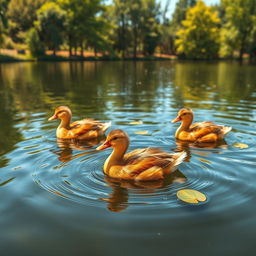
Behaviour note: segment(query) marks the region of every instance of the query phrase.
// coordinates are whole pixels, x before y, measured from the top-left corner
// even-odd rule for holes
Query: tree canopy
[[[54,54],[59,50],[68,50],[70,56],[84,55],[85,50],[104,55],[126,58],[136,58],[142,56],[151,56],[155,54],[171,54],[179,57],[191,59],[232,58],[237,57],[241,59],[248,55],[252,59],[256,59],[256,0],[222,0],[216,6],[208,6],[201,0],[178,0],[173,13],[169,14],[168,10],[171,0],[167,0],[164,7],[159,0],[113,0],[109,1],[103,0],[0,0],[0,44],[2,48],[29,48],[35,55],[37,51],[41,55],[50,49]]]
[[[212,7],[207,7],[204,2],[199,0],[195,6],[187,10],[186,15],[186,19],[182,21],[182,27],[177,33],[177,38],[176,42],[178,54],[182,54],[186,57],[194,59],[205,59],[216,58],[217,56],[219,45],[219,30],[218,26],[220,23],[217,12],[213,11]]]

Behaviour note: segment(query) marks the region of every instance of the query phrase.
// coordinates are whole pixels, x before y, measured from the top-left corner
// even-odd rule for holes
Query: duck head
[[[104,143],[95,149],[98,150],[103,150],[107,148],[111,147],[114,149],[122,149],[123,147],[127,147],[129,144],[129,137],[127,133],[120,129],[114,129],[116,130],[112,130],[108,135]]]
[[[72,113],[69,107],[65,106],[60,106],[55,109],[54,115],[49,118],[48,121],[56,120],[57,119],[66,120],[70,120],[72,115]]]
[[[179,122],[179,121],[187,123],[191,123],[193,119],[193,113],[192,109],[188,108],[182,108],[178,113],[177,117],[170,122],[174,123]]]

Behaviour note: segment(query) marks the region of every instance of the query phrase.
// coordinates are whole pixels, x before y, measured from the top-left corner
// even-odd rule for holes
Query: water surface
[[[156,255],[254,255],[255,220],[256,206],[255,150],[256,146],[256,93],[255,66],[233,63],[167,62],[118,62],[30,63],[0,64],[0,174],[1,250],[8,255]],[[89,117],[112,122],[111,129],[120,128],[126,130],[131,139],[130,150],[140,147],[156,146],[170,152],[185,150],[188,155],[185,162],[181,164],[178,170],[163,181],[146,183],[136,183],[112,180],[105,176],[102,171],[102,166],[110,150],[98,152],[94,149],[104,138],[86,143],[64,142],[56,139],[55,132],[58,122],[46,121],[53,113],[54,108],[60,105],[69,105],[73,113],[73,120]],[[196,121],[208,120],[234,127],[223,143],[212,146],[197,147],[175,141],[174,136],[177,125],[169,123],[176,115],[178,110],[183,106],[193,108]],[[196,189],[206,194],[207,201],[199,205],[187,205],[177,199],[176,192],[184,188]],[[237,142],[248,144],[249,148],[239,149],[233,145]],[[135,134],[139,131],[148,131],[146,135]],[[133,121],[140,121],[141,124],[133,125]]]

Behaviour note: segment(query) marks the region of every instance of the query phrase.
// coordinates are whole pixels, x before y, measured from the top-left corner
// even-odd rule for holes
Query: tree
[[[142,44],[144,53],[152,55],[158,42],[160,34],[159,18],[160,14],[159,9],[160,9],[160,5],[156,3],[156,0],[130,0],[127,4],[127,14],[129,22],[131,28],[133,52],[133,57],[136,58],[137,56],[138,47]]]
[[[44,55],[45,51],[44,46],[40,39],[38,32],[35,28],[31,28],[27,34],[27,39],[26,39],[31,55],[35,57],[39,57]]]
[[[63,41],[64,23],[65,22],[66,14],[57,4],[52,2],[48,2],[41,6],[41,8],[37,10],[37,21],[35,22],[35,26],[36,26],[39,32],[41,41],[44,42],[48,49],[53,50],[54,56],[56,52],[56,51]]]
[[[4,41],[4,29],[1,19],[0,21],[0,47],[1,47]]]
[[[6,14],[8,5],[10,0],[0,0],[0,21],[2,24],[2,26],[7,27],[7,16]]]
[[[250,55],[253,54],[254,49],[253,44],[255,44],[256,8],[256,0],[221,0],[221,6],[224,11],[224,24],[222,30],[222,41],[221,53],[224,57],[229,55],[233,55],[234,50],[238,50],[239,54],[239,59],[241,60],[245,52],[248,52]]]
[[[10,0],[7,13],[10,22],[9,27],[9,33],[13,40],[13,41],[20,42],[24,42],[24,33],[34,26],[34,21],[35,21],[37,17],[36,15],[36,11],[48,0]]]
[[[219,30],[218,26],[221,20],[218,17],[217,12],[214,12],[212,7],[208,7],[200,0],[199,0],[195,6],[188,9],[186,15],[186,19],[182,23],[182,28],[178,30],[177,35],[178,38],[175,42],[177,46],[177,50],[178,54],[184,55],[185,57],[195,59],[205,59],[216,58],[218,53],[219,45]]]
[[[108,21],[113,23],[113,30],[115,31],[113,34],[113,40],[115,40],[115,44],[114,45],[115,49],[116,49],[122,53],[122,57],[124,58],[126,56],[127,50],[130,44],[129,45],[130,33],[129,26],[128,21],[129,23],[128,12],[128,8],[127,4],[125,0],[113,0],[113,5],[108,8],[108,12],[112,20]]]
[[[176,4],[174,12],[172,18],[172,23],[171,21],[172,29],[176,32],[181,26],[182,21],[185,20],[186,16],[187,9],[192,7],[196,4],[196,0],[179,0]]]
[[[98,16],[104,11],[103,7],[101,4],[101,0],[56,0],[63,10],[65,10],[67,14],[66,17],[66,35],[68,42],[70,55],[72,55],[72,50],[74,47],[76,55],[76,52],[79,45],[81,50],[81,55],[83,55],[84,48],[86,41],[91,39],[89,38],[96,34],[96,28],[98,28],[99,22]]]
[[[4,40],[4,34],[6,33],[7,25],[8,22],[6,13],[9,1],[10,0],[0,0],[0,47],[3,44]]]
[[[154,53],[155,49],[158,44],[160,40],[160,13],[161,15],[160,8],[160,4],[156,3],[156,1],[154,0],[146,0],[145,2],[144,0],[143,10],[144,8],[143,13],[142,19],[143,17],[142,26],[143,46],[144,51],[144,55],[151,55]]]

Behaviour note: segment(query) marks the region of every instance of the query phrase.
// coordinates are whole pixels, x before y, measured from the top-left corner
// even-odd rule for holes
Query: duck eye
[[[117,140],[118,138],[119,137],[115,137],[111,140]]]

